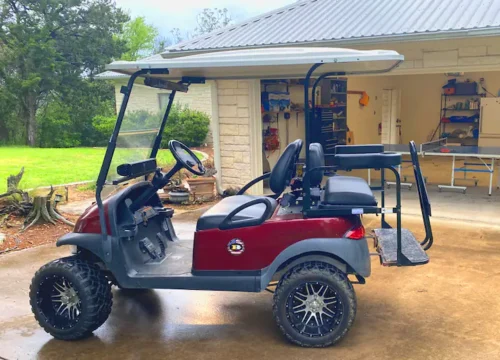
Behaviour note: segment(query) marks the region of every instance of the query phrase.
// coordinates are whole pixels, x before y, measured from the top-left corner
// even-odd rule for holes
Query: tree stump
[[[20,171],[17,175],[10,175],[7,180],[7,192],[2,194],[0,194],[0,198],[2,198],[10,196],[15,194],[19,194],[23,196],[23,201],[24,199],[24,192],[18,188],[20,182],[24,173],[24,167],[22,167]]]
[[[0,195],[0,199],[4,199],[0,205],[0,215],[10,215],[25,216],[31,211],[32,207],[31,198],[30,200],[29,194],[19,189],[19,184],[21,180],[24,173],[24,166],[17,175],[12,175],[8,177],[7,182],[7,192]]]
[[[51,189],[48,195],[42,196],[35,196],[33,200],[33,206],[32,210],[28,215],[25,220],[23,229],[20,231],[25,231],[32,226],[41,221],[47,223],[55,225],[58,221],[71,226],[75,224],[66,219],[60,214],[57,212],[56,207],[55,201],[52,201],[52,197],[54,190],[51,185]]]
[[[1,220],[0,225],[3,225],[11,214],[19,216],[26,216],[23,228],[20,231],[24,231],[39,222],[45,222],[55,225],[58,221],[74,227],[74,224],[66,219],[57,212],[55,201],[51,200],[55,190],[51,187],[49,194],[42,196],[35,196],[32,200],[28,193],[19,189],[19,184],[24,173],[24,166],[18,174],[9,176],[7,180],[7,193],[0,194],[0,198],[7,198],[7,204],[0,207],[0,215],[7,215]]]

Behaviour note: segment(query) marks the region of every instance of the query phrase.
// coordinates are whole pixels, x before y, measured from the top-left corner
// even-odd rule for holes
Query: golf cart
[[[235,196],[225,198],[198,218],[193,242],[179,241],[172,224],[174,210],[163,206],[157,194],[181,168],[200,176],[205,173],[204,166],[193,151],[179,141],[171,140],[168,147],[176,162],[171,170],[164,173],[157,163],[163,133],[177,92],[187,92],[189,85],[220,79],[304,78],[304,104],[309,104],[309,90],[313,95],[321,79],[329,77],[388,72],[404,59],[394,51],[361,51],[326,48],[281,48],[277,49],[231,51],[169,59],[156,58],[135,62],[114,62],[108,69],[130,75],[127,86],[122,87],[123,99],[97,181],[96,203],[87,209],[77,222],[73,232],[60,238],[56,246],[71,245],[74,255],[47,263],[34,275],[30,290],[30,301],[35,318],[46,331],[57,339],[74,340],[87,337],[107,320],[112,308],[112,284],[128,289],[168,289],[261,292],[267,289],[274,292],[273,313],[278,326],[290,341],[301,346],[320,347],[332,345],[344,337],[354,322],[356,311],[356,297],[352,283],[364,284],[371,271],[370,253],[367,238],[372,238],[381,264],[388,266],[412,266],[428,263],[426,251],[433,243],[430,220],[430,207],[414,144],[409,143],[427,238],[419,243],[410,231],[401,228],[401,180],[396,168],[402,162],[399,154],[384,152],[383,145],[337,146],[332,166],[326,166],[322,145],[310,141],[309,124],[316,120],[314,111],[305,111],[305,142],[298,139],[287,146],[271,172],[252,181]],[[129,100],[135,89],[146,86],[171,91],[164,113],[158,121],[139,119],[127,120],[125,114]],[[372,188],[361,178],[337,175],[336,170],[376,169],[381,171],[382,187]],[[386,207],[384,183],[386,169],[394,174],[396,186],[396,206]],[[363,214],[375,214],[381,218],[381,227],[368,237],[361,222]],[[273,194],[269,196],[252,196],[244,194],[250,187],[267,178]],[[296,167],[303,145],[306,155],[303,177],[296,177]],[[386,214],[396,214],[396,227],[392,228],[386,220]],[[373,191],[381,191],[381,207],[375,199]],[[110,185],[119,189],[103,199]],[[325,171],[332,175],[325,179]]]

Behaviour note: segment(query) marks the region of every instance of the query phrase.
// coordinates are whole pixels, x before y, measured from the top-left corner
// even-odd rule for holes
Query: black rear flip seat
[[[331,177],[327,180],[321,205],[340,205],[363,206],[376,206],[377,204],[376,200],[369,186],[365,180],[357,177],[336,175],[336,176]]]
[[[332,206],[359,206],[366,207],[377,206],[376,200],[368,184],[364,179],[357,177],[336,175],[328,178],[325,186],[324,191],[318,190],[323,176],[323,171],[312,171],[310,177],[311,193],[311,197],[314,198],[316,193],[321,193],[321,201],[319,205],[320,208],[328,208]],[[333,161],[338,170],[369,169],[379,169],[401,164],[401,155],[396,153],[390,153],[384,152],[384,147],[380,144],[372,145],[344,145],[336,146]],[[322,146],[317,143],[310,144],[310,167],[313,169],[324,165],[324,156]]]

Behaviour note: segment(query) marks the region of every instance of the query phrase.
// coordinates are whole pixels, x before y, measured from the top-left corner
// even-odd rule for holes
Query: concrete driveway
[[[357,285],[358,311],[354,326],[343,342],[334,347],[323,349],[304,349],[288,344],[282,337],[272,319],[272,296],[266,292],[261,294],[173,291],[152,291],[137,295],[118,290],[114,291],[114,306],[110,318],[90,339],[76,342],[66,342],[55,340],[39,328],[31,313],[28,302],[28,290],[31,277],[41,265],[53,259],[68,254],[66,249],[46,246],[6,255],[0,258],[0,358],[13,359],[220,359],[300,359],[317,358],[350,360],[383,359],[500,359],[500,229],[479,227],[467,224],[433,221],[436,243],[430,251],[431,263],[425,266],[413,268],[386,268],[378,266],[378,259],[373,259],[373,272],[366,285]],[[195,214],[177,216],[174,222],[184,236],[192,228]],[[420,218],[407,216],[404,221],[406,226],[422,236]],[[377,219],[369,218],[365,223],[375,226]]]

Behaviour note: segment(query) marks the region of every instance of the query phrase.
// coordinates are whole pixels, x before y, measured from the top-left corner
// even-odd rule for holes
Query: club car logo
[[[244,244],[240,239],[232,239],[228,244],[228,251],[233,255],[239,255],[244,252],[245,249]]]

